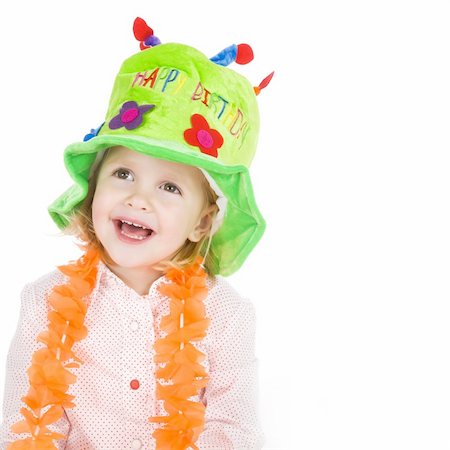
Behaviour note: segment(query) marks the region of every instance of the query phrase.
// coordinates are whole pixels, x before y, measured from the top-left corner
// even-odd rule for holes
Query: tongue
[[[151,232],[151,230],[138,227],[133,226],[135,225],[130,225],[126,223],[123,223],[122,228],[122,230],[126,232],[127,234],[137,236],[144,237],[148,236]]]

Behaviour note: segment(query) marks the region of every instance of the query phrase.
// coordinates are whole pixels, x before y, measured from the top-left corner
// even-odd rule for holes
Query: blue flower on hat
[[[116,129],[124,127],[128,130],[136,128],[142,124],[143,118],[143,114],[154,108],[156,106],[153,104],[148,104],[139,106],[135,101],[128,101],[122,104],[119,114],[111,119],[109,123],[109,129]]]
[[[85,142],[97,136],[100,130],[104,124],[106,122],[104,122],[96,129],[92,129],[91,128],[90,133],[86,134],[83,139],[83,142]]]

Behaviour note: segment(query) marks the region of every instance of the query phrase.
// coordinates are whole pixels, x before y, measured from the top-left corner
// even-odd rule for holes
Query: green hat
[[[150,156],[194,166],[207,173],[210,181],[226,198],[226,210],[219,229],[214,233],[210,246],[213,273],[227,276],[238,270],[262,236],[265,229],[265,222],[256,204],[248,169],[255,153],[259,127],[259,116],[255,93],[259,92],[246,78],[223,65],[236,58],[240,46],[231,46],[210,59],[194,48],[176,43],[161,44],[151,31],[151,39],[141,39],[141,50],[124,61],[116,77],[104,123],[85,137],[84,141],[71,144],[64,150],[64,164],[75,184],[58,197],[48,208],[49,214],[61,230],[68,225],[70,216],[86,197],[91,169],[100,151],[116,145],[121,145]],[[139,18],[135,20],[135,37],[140,38],[137,28]]]

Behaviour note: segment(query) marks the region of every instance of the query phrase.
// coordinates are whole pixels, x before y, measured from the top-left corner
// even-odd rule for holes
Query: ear
[[[189,240],[193,242],[197,242],[201,240],[201,239],[207,232],[211,226],[214,214],[213,214],[216,209],[216,205],[210,205],[208,208],[204,209],[200,216],[197,224],[191,232],[188,237]]]

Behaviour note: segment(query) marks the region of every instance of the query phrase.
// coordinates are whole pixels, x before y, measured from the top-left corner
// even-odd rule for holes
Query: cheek
[[[108,196],[102,195],[102,191],[96,191],[93,198],[92,205],[92,219],[94,224],[104,217],[108,210]]]
[[[167,208],[167,204],[166,207],[159,215],[159,220],[163,223],[166,230],[172,233],[177,234],[186,234],[189,232],[192,225],[193,218],[190,210],[183,207]]]
[[[183,219],[183,223],[187,234],[191,232],[193,229],[198,223],[200,219],[201,209],[200,205],[195,204],[191,204],[190,208],[187,209],[184,214]]]

